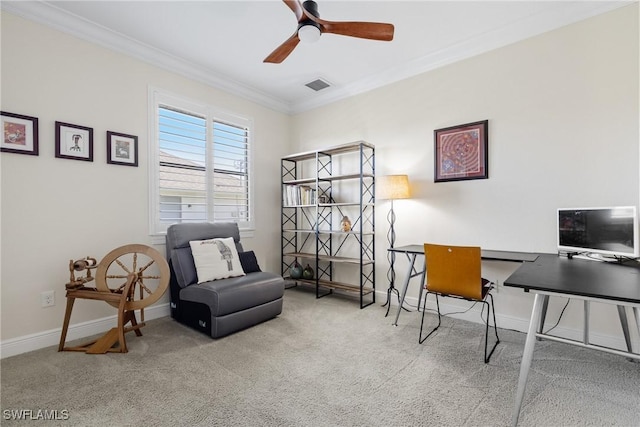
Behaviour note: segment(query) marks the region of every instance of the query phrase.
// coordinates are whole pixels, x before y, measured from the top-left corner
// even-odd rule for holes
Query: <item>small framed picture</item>
[[[55,140],[56,148],[55,157],[68,159],[88,161],[93,162],[93,129],[87,127],[71,124],[55,121]]]
[[[440,129],[434,130],[435,148],[434,182],[458,181],[463,180],[488,179],[488,120],[484,120]]]
[[[0,151],[5,152],[32,155],[38,156],[38,118],[10,113],[2,111],[0,112],[3,134],[2,141],[0,145]]]
[[[138,138],[137,136],[107,131],[107,163],[112,164],[131,166],[138,167]]]

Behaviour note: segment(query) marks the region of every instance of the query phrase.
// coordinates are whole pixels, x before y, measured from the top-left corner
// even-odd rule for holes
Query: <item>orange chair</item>
[[[470,247],[443,245],[424,244],[424,249],[426,261],[426,279],[422,318],[420,330],[419,343],[421,344],[438,329],[441,323],[441,315],[439,305],[438,296],[452,297],[485,304],[487,308],[485,338],[484,362],[488,363],[491,356],[500,341],[497,332],[493,299],[490,292],[493,283],[481,277],[481,249],[477,247]],[[427,298],[429,294],[435,294],[438,316],[438,325],[424,337],[422,335]],[[490,307],[493,314],[494,327],[496,338],[496,342],[488,355],[489,311]],[[486,300],[490,298],[491,304]]]

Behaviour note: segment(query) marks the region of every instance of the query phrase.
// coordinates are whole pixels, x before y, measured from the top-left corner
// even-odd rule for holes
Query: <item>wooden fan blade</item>
[[[327,21],[315,16],[303,7],[302,11],[306,18],[320,25],[322,33],[330,33],[367,39],[386,41],[393,41],[394,27],[392,24],[385,23],[363,22],[351,22],[347,21],[339,22]]]
[[[291,37],[284,42],[269,55],[265,58],[263,62],[268,63],[280,63],[284,61],[299,43],[299,39],[296,31]]]
[[[335,22],[319,20],[323,22],[318,22],[321,26],[321,31],[324,33],[330,33],[347,36],[384,41],[389,41],[393,40],[394,32],[394,27],[392,24],[384,23],[362,22]]]
[[[284,2],[294,13],[298,22],[300,22],[303,18],[305,16],[303,12],[303,7],[299,0],[283,0]]]

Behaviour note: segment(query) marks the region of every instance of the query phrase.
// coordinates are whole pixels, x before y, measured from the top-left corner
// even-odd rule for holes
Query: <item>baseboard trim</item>
[[[589,342],[592,344],[623,350],[627,349],[625,340],[621,332],[619,336],[614,336],[590,332]],[[528,331],[530,317],[522,318],[497,314],[496,312],[496,321],[499,328],[513,330],[525,333]],[[583,338],[583,333],[582,329],[576,329],[559,326],[553,330],[553,335],[581,342]],[[475,323],[484,323],[480,316],[480,310],[475,307],[467,312],[458,314],[451,314],[450,317],[468,321]],[[443,298],[439,300],[441,313],[447,313],[463,311],[469,307],[457,306],[446,301],[456,301],[450,298]],[[418,307],[418,298],[406,296],[405,300],[409,306]],[[392,308],[389,315],[395,317],[398,304],[397,298],[392,298]],[[376,300],[386,301],[387,296],[386,292],[376,291]],[[427,301],[427,309],[436,310],[436,306],[434,301]],[[632,335],[631,339],[633,348],[640,348],[640,344]],[[546,325],[545,330],[551,326]]]
[[[0,342],[0,358],[5,358],[59,344],[60,336],[62,327],[6,340]],[[70,325],[67,334],[67,341],[79,339],[105,332],[113,327],[117,324],[117,315],[114,315],[102,318]],[[163,317],[169,316],[170,312],[169,303],[149,307],[144,309],[145,320],[151,320]]]
[[[61,328],[56,328],[47,331],[6,340],[0,342],[0,359],[5,358],[59,344]],[[117,321],[117,316],[113,315],[99,319],[70,325],[67,335],[67,341],[75,340],[102,333],[112,328]],[[529,323],[529,318],[520,318],[496,314],[496,320],[499,328],[509,329],[526,333]],[[590,336],[591,343],[618,349],[625,350],[626,344],[622,336],[611,336],[592,332]],[[145,320],[152,320],[170,315],[169,303],[166,303],[145,308]],[[582,330],[575,329],[559,326],[553,330],[555,335],[569,339],[582,341]],[[465,313],[450,315],[452,317],[476,323],[482,323],[478,310],[472,309]],[[440,305],[442,313],[460,311],[461,307],[442,301]],[[412,306],[417,308],[418,298],[406,296],[406,302]],[[386,292],[376,291],[376,300],[386,301]],[[429,301],[427,309],[435,309],[435,303]],[[392,306],[397,308],[397,299],[392,298]],[[639,342],[631,342],[635,349],[640,346]],[[395,311],[393,307],[388,315],[395,317]]]

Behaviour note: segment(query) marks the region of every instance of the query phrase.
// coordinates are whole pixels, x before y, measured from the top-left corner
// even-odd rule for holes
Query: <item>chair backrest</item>
[[[480,300],[484,298],[481,270],[481,247],[473,247],[429,244],[424,244],[424,249],[426,260],[426,287],[428,291],[436,292],[448,295],[455,295],[470,299]]]
[[[238,252],[243,252],[238,225],[235,223],[181,223],[172,225],[167,229],[166,242],[167,259],[175,273],[175,278],[179,287],[183,288],[192,284],[197,283],[197,273],[189,242],[193,240],[206,240],[216,238],[222,238],[233,237]]]

